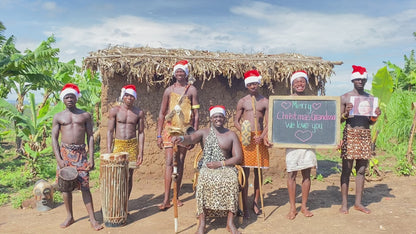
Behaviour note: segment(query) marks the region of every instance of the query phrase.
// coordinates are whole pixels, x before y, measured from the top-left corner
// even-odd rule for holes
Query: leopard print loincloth
[[[205,212],[206,217],[220,217],[227,216],[229,211],[236,213],[238,206],[238,191],[239,193],[238,174],[236,168],[232,166],[221,167],[216,169],[209,169],[206,165],[207,162],[220,161],[226,160],[220,147],[216,136],[213,129],[211,128],[210,133],[206,139],[203,156],[201,160],[202,164],[199,175],[196,189],[197,211],[197,216]]]
[[[371,129],[358,129],[345,127],[343,133],[343,141],[341,147],[341,158],[350,159],[369,159],[372,157],[373,153],[371,145],[372,145],[371,136]]]

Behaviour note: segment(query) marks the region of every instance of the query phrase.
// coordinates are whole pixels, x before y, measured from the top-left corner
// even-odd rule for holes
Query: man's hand
[[[353,104],[351,103],[347,103],[346,105],[345,112],[348,113],[352,110],[353,106]],[[348,116],[348,114],[345,115]]]
[[[269,148],[273,146],[273,144],[269,142],[268,138],[266,135],[263,139],[264,145]]]
[[[60,169],[61,169],[68,166],[68,161],[62,160],[61,160],[57,162],[58,165]]]
[[[136,162],[136,166],[140,166],[142,164],[143,160],[143,156],[140,152],[137,156]]]
[[[375,115],[376,113],[377,117],[381,115],[381,111],[379,107],[378,106],[375,110]]]
[[[157,144],[160,149],[163,149],[163,139],[159,137],[158,139],[157,137]]]
[[[171,138],[171,142],[174,144],[178,144],[183,142],[184,140],[184,136],[174,136]]]
[[[95,165],[94,166],[94,161],[93,160],[89,160],[88,165],[87,163],[87,168],[85,169],[89,170],[93,170]]]
[[[222,167],[222,162],[220,161],[216,161],[214,162],[210,162],[206,163],[206,166],[211,169],[216,169]]]
[[[257,144],[261,144],[263,140],[261,136],[257,136],[257,135],[253,137],[253,139],[256,145]]]

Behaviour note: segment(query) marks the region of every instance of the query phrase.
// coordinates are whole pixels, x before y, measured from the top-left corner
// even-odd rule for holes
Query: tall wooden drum
[[[107,227],[117,227],[125,225],[127,220],[128,206],[128,181],[129,177],[128,160],[128,152],[120,152],[122,153],[104,154],[100,156],[100,177],[101,199],[102,205],[103,221]]]

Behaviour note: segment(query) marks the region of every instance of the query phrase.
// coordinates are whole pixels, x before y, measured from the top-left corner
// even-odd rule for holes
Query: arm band
[[[162,138],[162,136],[160,135],[158,135],[157,138]]]
[[[225,167],[225,161],[221,161],[222,167]]]
[[[194,109],[199,109],[200,107],[200,105],[198,104],[196,105],[192,105],[191,108]]]
[[[341,115],[343,119],[347,120],[349,118],[345,116],[345,113],[344,113]]]
[[[378,117],[375,117],[371,116],[370,119],[371,121],[376,122]]]

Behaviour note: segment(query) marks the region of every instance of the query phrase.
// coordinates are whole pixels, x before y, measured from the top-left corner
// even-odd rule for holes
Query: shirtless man
[[[205,233],[205,218],[208,213],[214,216],[227,217],[227,230],[233,234],[240,233],[234,224],[233,220],[238,208],[238,194],[239,190],[238,175],[235,165],[240,164],[242,157],[242,149],[237,134],[224,127],[226,120],[226,114],[224,106],[217,105],[210,108],[210,113],[211,127],[201,129],[188,136],[176,136],[172,137],[172,142],[176,144],[182,144],[186,145],[199,143],[203,144],[204,153],[201,162],[196,190],[197,210],[197,216],[199,220],[199,224],[196,233],[200,234]]]
[[[353,108],[353,104],[350,101],[350,97],[355,96],[371,97],[372,96],[364,91],[364,87],[367,81],[368,75],[364,67],[352,65],[353,71],[351,77],[351,81],[354,86],[353,90],[342,95],[341,100],[341,122],[347,121],[343,133],[343,140],[341,146],[342,169],[341,180],[341,186],[342,204],[340,210],[341,213],[348,214],[348,206],[347,201],[350,175],[352,170],[354,159],[356,162],[356,177],[355,181],[356,185],[356,195],[354,209],[368,214],[372,211],[365,207],[361,203],[364,185],[366,167],[368,166],[368,160],[372,157],[372,146],[370,125],[374,124],[381,112],[378,106],[375,110],[376,116],[349,116],[349,112]]]
[[[144,141],[145,137],[144,132],[144,112],[139,108],[134,106],[134,102],[137,97],[136,88],[134,85],[127,85],[122,88],[120,97],[122,104],[111,109],[109,113],[107,137],[107,152],[112,153],[125,152],[129,152],[129,170],[128,193],[128,198],[129,198],[132,190],[133,182],[133,175],[134,169],[138,168],[143,163]],[[115,131],[115,140],[113,135]],[[112,150],[112,145],[115,148]]]
[[[172,181],[173,163],[173,158],[174,156],[177,163],[177,194],[179,195],[184,166],[184,162],[187,150],[192,148],[192,146],[188,148],[179,144],[175,153],[171,139],[171,132],[182,133],[186,129],[192,126],[194,130],[198,130],[199,117],[198,110],[200,106],[199,103],[196,89],[193,85],[189,84],[187,79],[189,72],[188,62],[185,59],[175,64],[174,69],[174,76],[177,82],[165,89],[162,100],[158,119],[157,134],[157,144],[160,149],[165,149],[165,162],[166,166],[165,173],[165,177],[164,198],[163,203],[158,206],[160,210],[164,211],[170,207],[170,190]],[[182,206],[184,204],[178,199],[178,206]]]
[[[245,81],[245,85],[248,91],[248,95],[245,96],[238,101],[234,124],[237,129],[241,132],[242,128],[241,122],[248,121],[251,129],[251,140],[249,145],[243,146],[243,159],[242,166],[247,179],[248,180],[250,173],[250,168],[254,168],[254,198],[252,206],[255,214],[259,216],[262,212],[259,207],[258,202],[260,195],[258,166],[257,159],[257,152],[256,145],[259,145],[260,168],[269,168],[269,155],[267,147],[271,145],[270,144],[267,137],[268,99],[258,93],[258,89],[261,82],[261,77],[257,70],[252,70],[244,73]],[[248,182],[243,189],[244,218],[249,218],[248,205]],[[257,120],[257,132],[254,130],[256,129],[254,115],[255,113]],[[255,112],[254,114],[253,99],[255,104]]]
[[[88,213],[91,226],[98,231],[104,227],[95,220],[94,213],[93,202],[89,186],[89,171],[94,168],[94,161],[93,146],[94,142],[93,137],[93,122],[90,114],[76,107],[76,102],[81,95],[79,89],[76,85],[69,83],[64,86],[60,95],[60,99],[64,102],[66,109],[61,112],[56,114],[53,119],[52,134],[52,143],[53,149],[58,165],[58,170],[65,167],[75,167],[78,172],[78,180],[82,193],[82,197]],[[74,223],[72,203],[72,192],[62,192],[65,206],[67,213],[67,219],[59,226],[64,229]],[[88,154],[89,158],[85,149],[85,137],[87,137]],[[61,143],[58,142],[61,133]]]
[[[289,196],[290,210],[286,217],[291,220],[292,220],[296,217],[297,213],[296,206],[296,180],[297,172],[300,170],[302,174],[302,198],[301,211],[305,217],[312,217],[313,213],[307,209],[307,202],[310,190],[311,184],[310,176],[312,168],[317,166],[317,161],[315,151],[311,149],[305,149],[287,148],[286,151],[286,169],[288,173],[287,182],[288,192]],[[301,96],[305,95],[305,91],[308,81],[308,77],[306,71],[297,71],[292,74],[291,79],[292,96]]]

